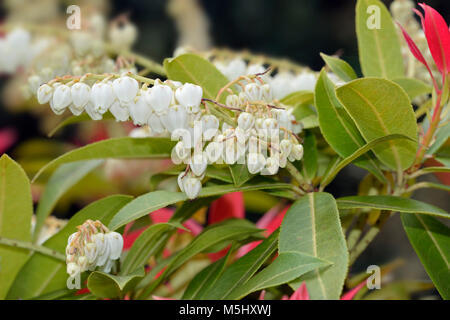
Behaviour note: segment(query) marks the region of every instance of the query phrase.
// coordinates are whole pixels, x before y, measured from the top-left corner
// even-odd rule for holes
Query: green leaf
[[[417,200],[395,196],[385,195],[376,195],[372,196],[368,195],[369,196],[354,196],[344,197],[337,199],[337,205],[340,210],[349,209],[367,208],[371,209],[386,210],[397,212],[415,213],[435,216],[450,219],[450,214],[439,208],[434,206]]]
[[[69,163],[62,166],[55,171],[46,185],[36,210],[36,222],[34,230],[33,238],[34,242],[38,239],[41,229],[44,224],[46,219],[50,214],[63,194],[67,191],[82,179],[90,172],[101,164],[102,160],[93,160],[89,161],[84,161]]]
[[[143,232],[138,237],[124,259],[121,266],[121,274],[126,275],[130,273],[131,271],[144,266],[151,256],[152,256],[161,249],[161,245],[164,245],[171,233],[169,231],[176,229],[172,225],[164,223],[159,223],[149,227]]]
[[[167,138],[139,138],[125,137],[123,138],[114,138],[90,144],[80,148],[71,151],[55,159],[39,170],[39,171],[32,180],[34,181],[45,171],[65,163],[73,162],[83,160],[87,160],[113,158],[131,159],[136,158],[170,158],[171,151],[175,143],[175,142]]]
[[[27,299],[65,288],[68,276],[66,272],[66,263],[38,253],[34,253],[21,270],[12,287],[8,294],[8,299]],[[87,206],[74,215],[69,221],[66,226],[48,240],[44,242],[44,246],[64,254],[68,237],[74,232],[76,232],[76,227],[82,224],[88,219],[99,220],[104,224],[108,224],[113,215],[122,207],[131,200],[131,196],[115,195],[99,200]]]
[[[390,79],[404,77],[404,65],[399,37],[389,12],[383,3],[378,0],[358,0],[356,7],[356,29],[358,44],[360,62],[363,74],[367,77],[373,76]],[[379,26],[374,25],[375,21],[379,21]]]
[[[277,230],[255,248],[226,268],[221,277],[217,281],[214,287],[205,296],[205,298],[219,300],[227,299],[230,293],[244,284],[256,273],[266,260],[272,256],[277,247],[279,230]]]
[[[325,70],[322,70],[316,85],[315,92],[315,103],[319,116],[320,129],[325,139],[328,143],[340,156],[344,158],[349,156],[359,148],[366,144],[363,138],[352,120],[340,103],[336,98],[334,85],[331,80],[327,77]],[[373,154],[370,153],[355,160],[354,163],[374,174],[380,181],[386,181],[374,158]]]
[[[346,82],[348,82],[357,78],[357,76],[355,72],[351,66],[345,61],[341,59],[327,55],[323,53],[320,53],[320,54],[322,58],[330,69],[335,74],[342,80]]]
[[[135,271],[127,275],[113,275],[99,271],[95,271],[90,274],[88,278],[87,287],[95,296],[103,298],[112,298],[123,297],[125,293],[131,290],[145,274],[143,266]]]
[[[84,113],[78,116],[71,116],[67,118],[62,121],[54,128],[48,133],[48,137],[51,137],[57,132],[61,129],[69,125],[84,122],[92,121],[91,117],[86,113]],[[102,121],[103,120],[113,120],[114,116],[110,113],[109,112],[105,114],[104,113]]]
[[[183,294],[182,300],[198,300],[203,298],[207,293],[215,284],[217,280],[221,275],[224,269],[229,257],[232,250],[229,250],[226,256],[209,265],[200,272],[192,279],[187,288]]]
[[[450,229],[433,217],[421,216],[417,214],[401,214],[403,226],[410,241],[426,270],[443,299],[447,300],[450,299]]]
[[[235,164],[229,166],[231,175],[235,186],[237,187],[241,186],[253,177],[256,175],[250,173],[248,170],[247,165],[243,164]]]
[[[450,123],[448,123],[439,128],[438,128],[434,141],[434,143],[427,150],[425,154],[430,155],[434,154],[439,151],[442,146],[447,142],[450,137]]]
[[[110,229],[115,230],[120,227],[149,213],[161,208],[180,202],[188,200],[187,196],[181,192],[176,192],[160,190],[141,195],[120,210],[112,220],[109,226]],[[244,185],[236,188],[233,184],[219,185],[203,188],[198,196],[199,198],[215,196],[232,192],[268,189],[290,189],[292,185],[285,183],[264,182],[248,185]]]
[[[448,167],[427,167],[420,170],[420,171],[424,172],[429,173],[439,172],[450,173],[450,168]]]
[[[31,221],[33,211],[30,184],[28,178],[22,168],[13,160],[8,155],[3,154],[0,159],[0,237],[24,241],[31,241]],[[14,280],[20,269],[26,261],[29,255],[28,250],[5,246],[0,244],[0,299],[4,299]]]
[[[227,298],[230,299],[240,299],[253,292],[290,282],[298,278],[308,272],[317,269],[330,265],[331,264],[311,256],[296,252],[282,252],[271,264],[254,276],[243,285],[235,289]]]
[[[195,54],[184,54],[172,59],[166,59],[164,62],[164,67],[167,73],[168,79],[179,81],[185,83],[192,83],[201,86],[203,89],[203,98],[215,99],[220,89],[226,85],[229,81],[214,65],[205,59]],[[226,93],[223,94],[221,101],[226,97]]]
[[[407,94],[411,101],[417,97],[427,94],[430,94],[432,91],[432,87],[429,85],[420,80],[412,78],[396,78],[398,79],[393,79],[393,81],[402,87]]]
[[[389,80],[373,78],[366,78],[353,81],[337,89],[336,92],[338,98],[355,123],[363,137],[368,142],[378,138],[392,134],[402,134],[409,137],[413,140],[417,140],[417,127],[414,113],[408,97],[402,88]],[[417,147],[417,142],[411,141],[394,141],[390,140],[385,143],[379,145],[373,150],[375,154],[384,164],[393,169],[400,170],[408,168],[413,162],[415,158]]]
[[[332,266],[322,269],[317,269],[302,276],[290,285],[297,289],[303,281],[305,282],[311,299],[339,299],[342,291],[347,272],[349,258],[344,235],[340,223],[338,210],[334,199],[329,193],[310,193],[294,203],[285,215],[281,228],[279,240],[279,253],[290,252],[296,252],[312,256],[325,261],[332,263]]]
[[[310,131],[306,131],[303,144],[304,149],[303,164],[302,170],[304,175],[307,179],[312,180],[315,176],[317,172],[318,166],[318,157],[316,141],[315,134]]]
[[[312,104],[314,101],[314,93],[310,91],[304,90],[306,91],[300,91],[294,92],[288,95],[279,101],[283,104],[294,107],[305,104]]]
[[[410,138],[406,136],[398,134],[392,134],[387,136],[376,139],[372,141],[360,148],[351,155],[344,159],[332,169],[325,178],[321,181],[321,189],[325,188],[343,168],[362,155],[374,148],[378,145],[387,141],[399,139],[403,139],[410,140]]]

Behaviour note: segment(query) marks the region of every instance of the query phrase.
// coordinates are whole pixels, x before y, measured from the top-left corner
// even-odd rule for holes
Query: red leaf
[[[363,288],[366,283],[366,280],[365,280],[358,285],[343,295],[342,296],[340,300],[352,300],[357,293]]]
[[[433,8],[423,3],[420,4],[426,14],[423,20],[423,27],[430,51],[437,67],[443,76],[450,72],[450,33],[449,28],[441,15]]]
[[[242,192],[235,192],[227,194],[216,200],[211,204],[209,214],[208,223],[211,224],[217,223],[227,219],[234,218],[245,218],[244,202]]]
[[[290,300],[310,300],[308,291],[307,290],[306,284],[307,283],[303,282],[302,283],[297,290],[293,293],[289,299]]]
[[[7,149],[11,147],[17,139],[17,135],[15,130],[13,129],[8,128],[6,129],[2,129],[0,132],[0,154],[4,153]]]

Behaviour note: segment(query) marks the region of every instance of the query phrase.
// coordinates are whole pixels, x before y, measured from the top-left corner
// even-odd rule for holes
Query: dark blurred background
[[[318,53],[333,54],[337,52],[359,72],[359,68],[354,21],[355,17],[355,0],[232,0],[224,1],[200,0],[209,21],[209,30],[213,46],[230,48],[238,50],[248,49],[256,53],[288,58],[317,70],[324,65]],[[120,1],[111,1],[110,16],[113,17],[125,12],[130,13],[130,20],[136,24],[139,31],[138,40],[134,47],[136,51],[159,61],[172,55],[177,45],[177,28],[173,20],[167,13],[167,1],[163,0],[140,1],[136,0]],[[395,276],[399,278],[426,279],[427,275],[407,240],[397,215],[392,220],[363,255],[353,271],[363,271],[368,265],[375,264],[381,265],[399,257],[406,261],[406,266],[400,269]],[[29,114],[10,114],[1,106],[0,128],[11,126],[17,128],[20,136],[17,144],[29,138],[44,137],[43,133],[38,129],[37,119]],[[337,197],[355,194],[359,182],[364,175],[363,171],[355,167],[349,167],[342,172],[328,190]],[[450,204],[448,193],[433,190],[417,192],[416,198],[430,202],[450,211]],[[425,2],[438,10],[450,22],[450,0],[430,0]],[[1,78],[0,85],[4,85],[6,78]],[[392,1],[384,1],[387,6]]]

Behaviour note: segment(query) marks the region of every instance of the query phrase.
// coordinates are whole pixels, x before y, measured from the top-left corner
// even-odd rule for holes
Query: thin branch
[[[52,249],[42,246],[34,244],[30,242],[23,241],[1,237],[0,238],[0,245],[5,245],[7,246],[20,248],[29,250],[30,251],[37,252],[53,258],[62,261],[66,261],[65,255]]]

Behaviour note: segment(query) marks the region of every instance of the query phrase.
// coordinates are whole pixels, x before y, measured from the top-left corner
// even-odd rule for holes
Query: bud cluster
[[[123,238],[119,233],[110,231],[99,221],[88,220],[78,227],[78,231],[69,236],[66,251],[67,272],[72,279],[76,277],[81,273],[87,270],[93,271],[97,267],[101,267],[101,270],[108,273],[110,272],[115,260],[119,259],[123,248]]]

